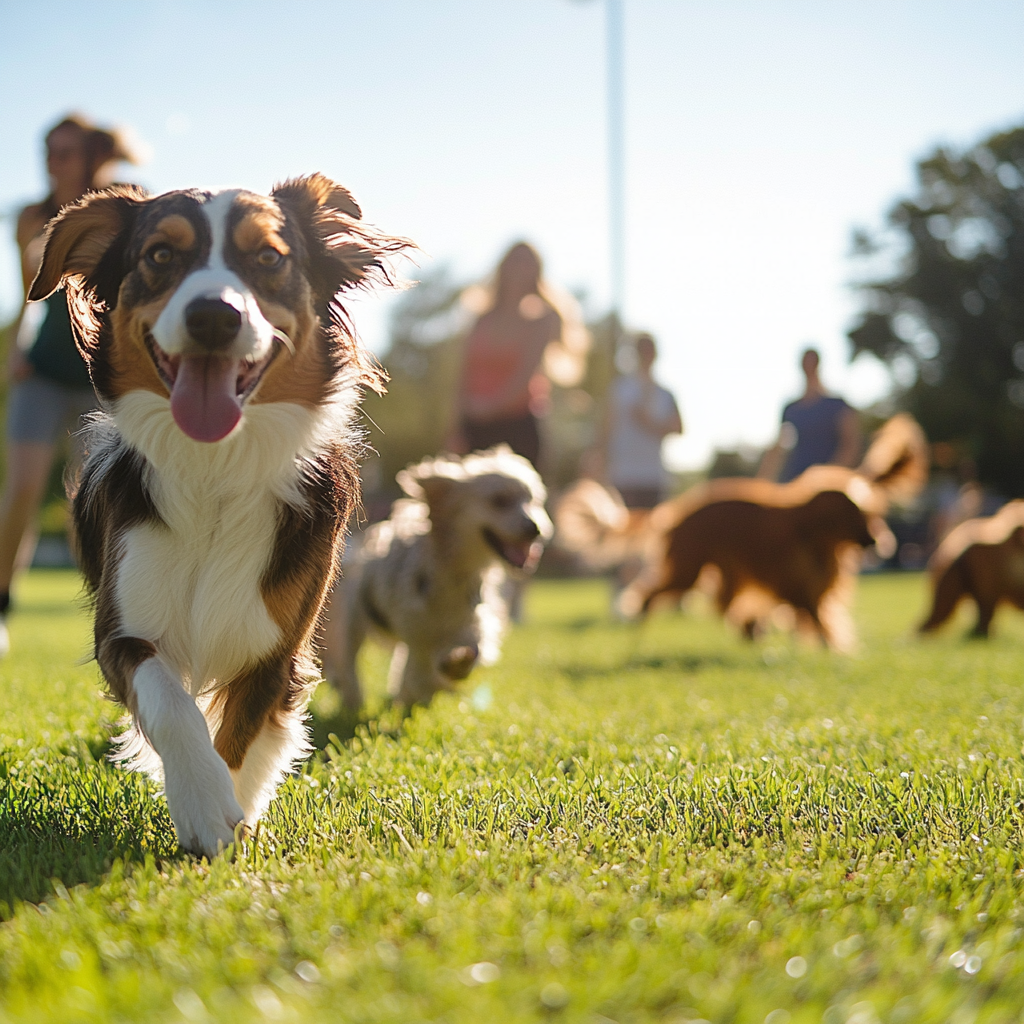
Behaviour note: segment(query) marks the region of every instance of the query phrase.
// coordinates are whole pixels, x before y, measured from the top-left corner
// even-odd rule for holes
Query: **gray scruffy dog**
[[[335,588],[324,632],[324,664],[326,677],[337,687],[347,708],[354,710],[362,706],[362,693],[356,669],[357,654],[369,632],[394,645],[387,692],[398,704],[428,704],[434,694],[467,677],[476,663],[492,664],[498,659],[509,610],[503,591],[518,577],[533,571],[554,528],[544,508],[546,493],[540,477],[529,461],[501,445],[462,457],[448,455],[424,461],[399,473],[396,480],[409,497],[396,502],[388,519],[370,528],[358,553],[345,565],[343,577]]]

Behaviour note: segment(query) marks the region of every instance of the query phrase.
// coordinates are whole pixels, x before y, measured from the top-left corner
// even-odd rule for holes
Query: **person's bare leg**
[[[7,447],[7,472],[0,498],[0,599],[10,591],[20,549],[27,532],[32,527],[46,488],[56,451],[56,445],[34,442],[10,442]],[[22,550],[22,560],[27,555]],[[7,612],[4,606],[0,613]]]

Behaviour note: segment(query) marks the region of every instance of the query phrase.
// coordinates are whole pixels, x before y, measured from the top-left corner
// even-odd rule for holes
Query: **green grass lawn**
[[[0,674],[0,1022],[140,1021],[583,1022],[707,1021],[848,1024],[1012,1021],[1024,1011],[1024,687],[1024,617],[1006,612],[989,643],[964,641],[965,618],[940,638],[920,643],[910,632],[926,601],[919,576],[863,578],[856,610],[863,648],[855,658],[836,657],[778,636],[751,647],[702,612],[659,615],[641,627],[610,623],[600,582],[543,582],[529,592],[528,623],[511,633],[501,665],[475,673],[463,690],[401,723],[381,705],[385,658],[374,650],[365,659],[375,717],[347,733],[329,694],[317,693],[314,726],[324,751],[285,785],[257,834],[234,859],[199,862],[177,851],[166,806],[147,782],[106,765],[104,756],[120,710],[103,699],[95,665],[83,663],[90,629],[71,573],[37,572],[25,579],[11,624],[14,648]]]

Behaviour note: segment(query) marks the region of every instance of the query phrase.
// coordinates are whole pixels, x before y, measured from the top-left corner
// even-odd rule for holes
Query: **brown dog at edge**
[[[1024,501],[1016,500],[1008,503],[993,516],[970,519],[954,528],[942,541],[929,564],[933,587],[933,602],[929,617],[918,627],[921,633],[933,632],[948,620],[964,597],[971,597],[977,605],[978,619],[971,633],[977,637],[988,637],[993,615],[1001,602],[1008,602],[1024,610]]]

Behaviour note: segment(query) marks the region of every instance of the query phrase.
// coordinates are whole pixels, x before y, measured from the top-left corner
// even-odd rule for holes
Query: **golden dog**
[[[618,598],[619,611],[628,618],[646,612],[660,596],[678,597],[694,587],[704,567],[713,566],[718,572],[717,603],[723,614],[732,610],[748,636],[753,636],[764,611],[783,603],[796,611],[798,619],[831,647],[848,651],[855,639],[848,608],[857,563],[857,550],[875,545],[884,557],[892,554],[896,544],[882,517],[893,500],[910,500],[923,486],[928,468],[927,447],[921,428],[905,413],[889,419],[875,438],[860,467],[814,466],[787,485],[747,478],[713,480],[657,507],[648,515],[628,513],[613,494],[592,481],[582,481],[560,501],[556,514],[560,543],[594,567],[609,566],[639,552],[645,568]]]

